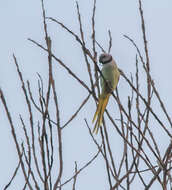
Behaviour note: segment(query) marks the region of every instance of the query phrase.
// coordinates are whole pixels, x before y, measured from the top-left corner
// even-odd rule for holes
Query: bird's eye
[[[101,57],[101,61],[102,60],[106,59],[106,55],[104,55]]]

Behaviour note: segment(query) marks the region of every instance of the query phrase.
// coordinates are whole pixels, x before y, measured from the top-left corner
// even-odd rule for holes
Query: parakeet
[[[93,131],[94,132],[97,134],[100,127],[102,123],[103,117],[104,112],[108,102],[110,96],[112,91],[116,89],[119,79],[120,73],[115,62],[110,54],[104,53],[102,54],[101,54],[99,58],[99,62],[103,64],[103,67],[101,71],[101,72],[103,76],[104,77],[100,76],[101,93],[99,98],[98,103],[97,109],[94,115],[92,123],[93,122],[96,120],[96,122]]]

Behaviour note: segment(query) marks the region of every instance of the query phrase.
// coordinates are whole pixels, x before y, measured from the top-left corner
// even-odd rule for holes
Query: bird
[[[120,71],[119,71],[116,63],[112,56],[113,55],[111,55],[107,53],[102,53],[99,57],[99,62],[102,63],[103,68],[102,66],[100,78],[101,93],[98,100],[98,105],[92,121],[92,123],[96,122],[93,129],[93,134],[94,132],[97,134],[102,123],[103,117],[104,112],[109,100],[109,98],[112,92],[116,89],[119,79],[120,75]]]

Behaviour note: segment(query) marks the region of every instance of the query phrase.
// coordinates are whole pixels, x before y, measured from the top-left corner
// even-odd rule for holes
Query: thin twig
[[[74,174],[76,175],[74,175],[63,183],[59,186],[58,187],[58,188],[63,186],[68,183],[73,179],[82,171],[86,168],[96,159],[100,152],[100,150],[98,150],[98,151],[93,158],[89,161],[81,168]]]
[[[109,44],[108,53],[110,53],[112,46],[112,38],[110,30],[108,30],[109,38]]]
[[[74,180],[72,190],[75,190],[76,183],[77,175],[74,177]],[[75,174],[76,174],[78,169],[77,168],[77,162],[75,162]]]
[[[19,169],[21,162],[20,164],[20,159],[19,162],[10,180],[6,186],[5,185],[4,190],[8,190],[7,189],[11,184],[14,180],[14,179],[16,176]],[[23,154],[23,153],[22,152],[22,154]],[[21,156],[22,158],[22,155]]]

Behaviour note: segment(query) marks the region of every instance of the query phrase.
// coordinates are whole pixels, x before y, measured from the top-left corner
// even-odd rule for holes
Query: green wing
[[[116,65],[114,64],[115,65],[110,65],[106,67],[105,66],[102,70],[102,73],[104,77],[103,79],[101,76],[100,80],[100,84],[101,84],[102,91],[101,95],[104,96],[105,96],[110,93],[109,87],[107,86],[105,81],[104,78],[105,78],[107,82],[112,89],[113,90],[115,89],[118,83],[120,74],[118,69]]]

